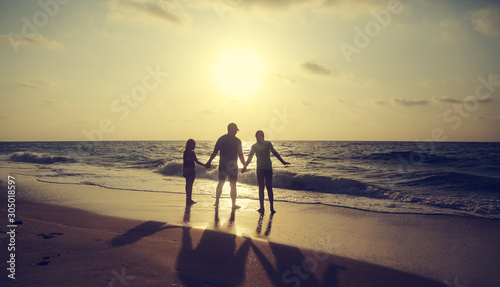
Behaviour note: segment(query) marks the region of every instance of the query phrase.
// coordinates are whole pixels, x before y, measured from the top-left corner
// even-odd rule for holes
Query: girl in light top
[[[270,141],[264,141],[264,133],[262,130],[258,130],[255,135],[257,141],[253,146],[252,144],[251,150],[245,165],[241,171],[245,172],[247,167],[255,154],[257,158],[257,168],[256,172],[259,189],[259,194],[260,208],[257,212],[264,213],[264,185],[266,186],[268,193],[268,198],[270,203],[270,207],[271,213],[275,213],[273,202],[272,178],[273,174],[272,163],[270,157],[270,153],[271,153],[286,166],[291,164],[282,159],[281,157],[275,149]]]

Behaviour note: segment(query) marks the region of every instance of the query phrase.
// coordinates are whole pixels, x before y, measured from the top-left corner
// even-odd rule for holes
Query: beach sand
[[[500,286],[500,276],[497,270],[500,265],[500,221],[458,216],[377,213],[345,208],[276,202],[277,213],[271,217],[268,211],[262,218],[256,211],[258,203],[252,200],[238,199],[241,209],[231,213],[229,198],[224,198],[218,211],[213,208],[214,197],[195,195],[196,205],[186,210],[181,186],[171,186],[173,193],[157,193],[107,189],[96,186],[42,183],[29,176],[16,175],[16,220],[23,222],[16,229],[16,280],[9,279],[6,268],[8,236],[0,232],[0,245],[2,257],[1,286],[453,286]],[[1,172],[1,205],[6,206],[6,172]],[[0,217],[6,219],[0,230],[7,232],[7,210],[2,206]]]

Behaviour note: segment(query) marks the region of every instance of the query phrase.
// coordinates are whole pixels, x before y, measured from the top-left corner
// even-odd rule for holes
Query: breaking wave
[[[31,152],[23,151],[25,152],[15,152],[10,155],[9,158],[10,161],[19,162],[37,163],[42,164],[65,163],[73,163],[78,162],[74,159],[62,156],[56,156]]]

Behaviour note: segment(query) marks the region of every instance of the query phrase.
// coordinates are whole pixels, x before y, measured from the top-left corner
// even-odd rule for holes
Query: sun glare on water
[[[245,96],[255,93],[258,89],[262,81],[262,77],[265,71],[261,62],[254,54],[244,50],[233,50],[222,55],[213,69],[216,81],[221,88],[231,95],[236,96]]]

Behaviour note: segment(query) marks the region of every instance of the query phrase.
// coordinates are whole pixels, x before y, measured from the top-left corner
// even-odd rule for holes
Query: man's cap
[[[239,130],[236,124],[234,123],[230,123],[227,127],[228,130],[235,129],[238,131],[239,131]]]

